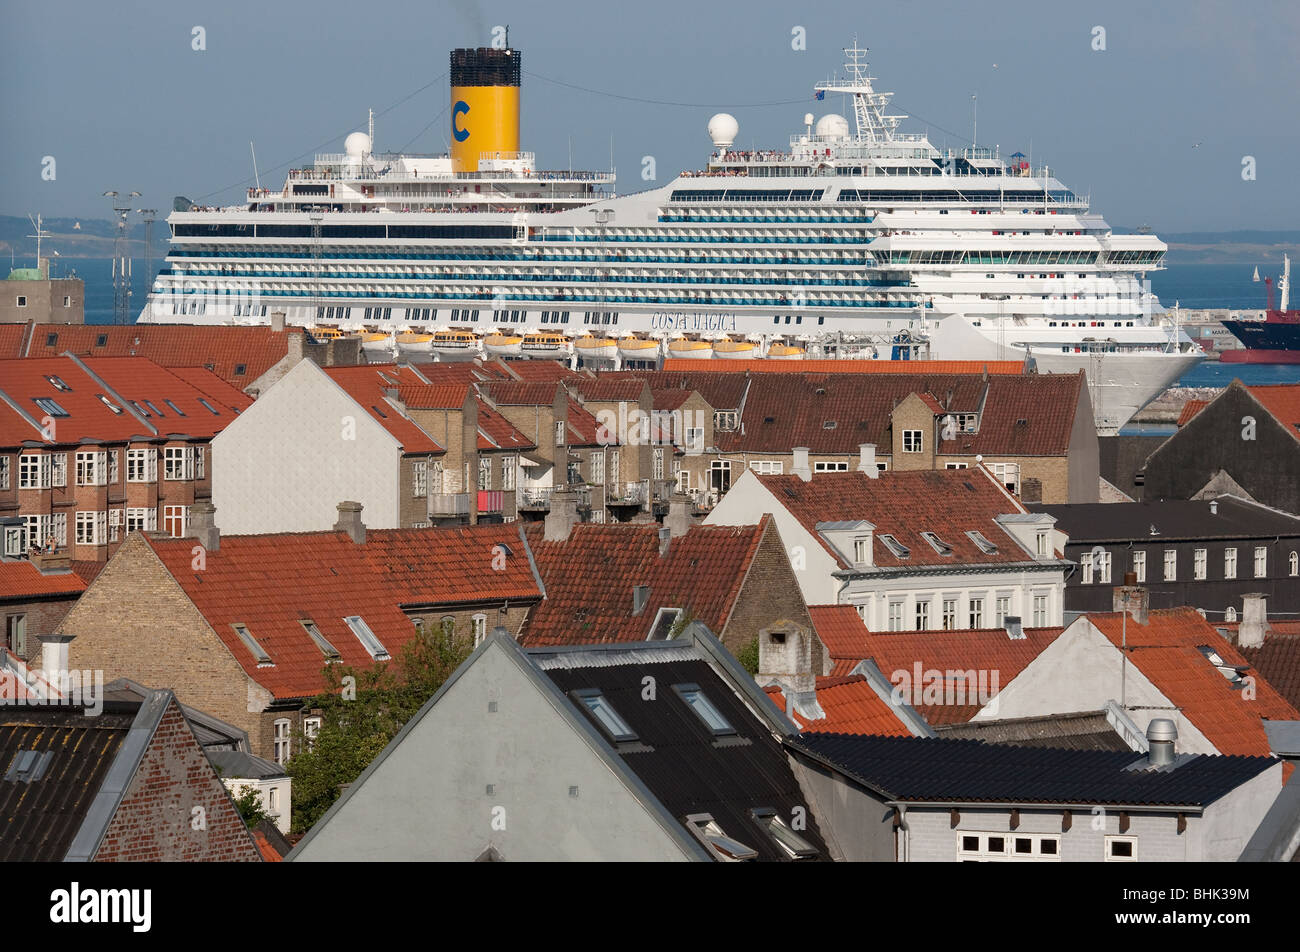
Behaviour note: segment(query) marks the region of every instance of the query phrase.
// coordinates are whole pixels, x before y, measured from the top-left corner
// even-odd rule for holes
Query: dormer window
[[[903,559],[910,558],[910,548],[904,545],[893,536],[888,534],[880,534],[879,539],[896,558]]]
[[[1041,530],[1036,533],[1036,546],[1035,550],[1038,557],[1043,558],[1049,556],[1048,545],[1047,531]]]
[[[862,536],[854,539],[854,563],[858,565],[869,565],[871,561],[871,540],[870,536]]]
[[[951,556],[953,551],[951,546],[938,537],[934,532],[925,531],[920,534],[938,554],[945,556]]]

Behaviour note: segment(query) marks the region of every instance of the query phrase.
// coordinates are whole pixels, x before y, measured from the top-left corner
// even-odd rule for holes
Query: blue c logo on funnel
[[[460,128],[457,123],[458,116],[466,114],[470,111],[470,107],[463,100],[456,102],[453,108],[452,127],[453,135],[456,141],[461,142],[465,141],[469,136],[469,130]]]

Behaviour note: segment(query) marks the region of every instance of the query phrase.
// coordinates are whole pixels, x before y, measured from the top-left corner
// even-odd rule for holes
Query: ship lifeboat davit
[[[805,349],[801,346],[779,342],[775,342],[768,347],[767,358],[775,360],[797,360],[802,359],[805,355]]]
[[[430,345],[432,352],[442,358],[459,357],[470,357],[478,352],[478,339],[476,335],[468,331],[462,330],[441,330],[433,332]]]
[[[612,359],[616,357],[619,349],[617,341],[613,339],[587,334],[575,340],[574,345],[576,351],[579,356],[586,359]]]
[[[397,347],[391,334],[375,332],[362,334],[362,347],[366,354],[390,358],[396,353]]]
[[[633,336],[629,336],[618,340],[618,352],[624,360],[653,361],[658,359],[660,343],[656,340]]]
[[[486,335],[483,342],[485,351],[495,357],[513,357],[520,356],[522,352],[523,337],[517,335],[498,333]]]
[[[395,339],[399,352],[406,356],[429,356],[433,351],[434,335],[414,332],[407,332],[396,335]]]
[[[568,341],[566,337],[560,334],[541,332],[525,333],[521,346],[522,353],[525,357],[544,359],[555,359],[568,356]]]
[[[685,337],[678,337],[668,341],[668,353],[670,357],[682,359],[710,359],[713,355],[713,346],[711,342],[702,340],[697,340]]]
[[[728,337],[724,337],[713,344],[714,356],[721,359],[749,359],[757,356],[757,350],[753,342],[745,340],[734,340]]]

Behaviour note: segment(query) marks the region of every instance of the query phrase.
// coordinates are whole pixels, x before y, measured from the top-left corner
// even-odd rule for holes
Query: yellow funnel
[[[479,48],[452,50],[450,66],[451,86],[451,154],[454,170],[460,172],[477,171],[480,159],[485,154],[519,152],[519,106],[521,55],[514,49]]]

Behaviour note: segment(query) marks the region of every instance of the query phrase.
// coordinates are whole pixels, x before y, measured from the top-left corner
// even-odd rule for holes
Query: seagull
[[[1199,148],[1202,143],[1198,142],[1193,145],[1193,149]]]
[[[79,222],[75,222],[77,223],[74,223],[73,230],[81,230],[81,226]]]

